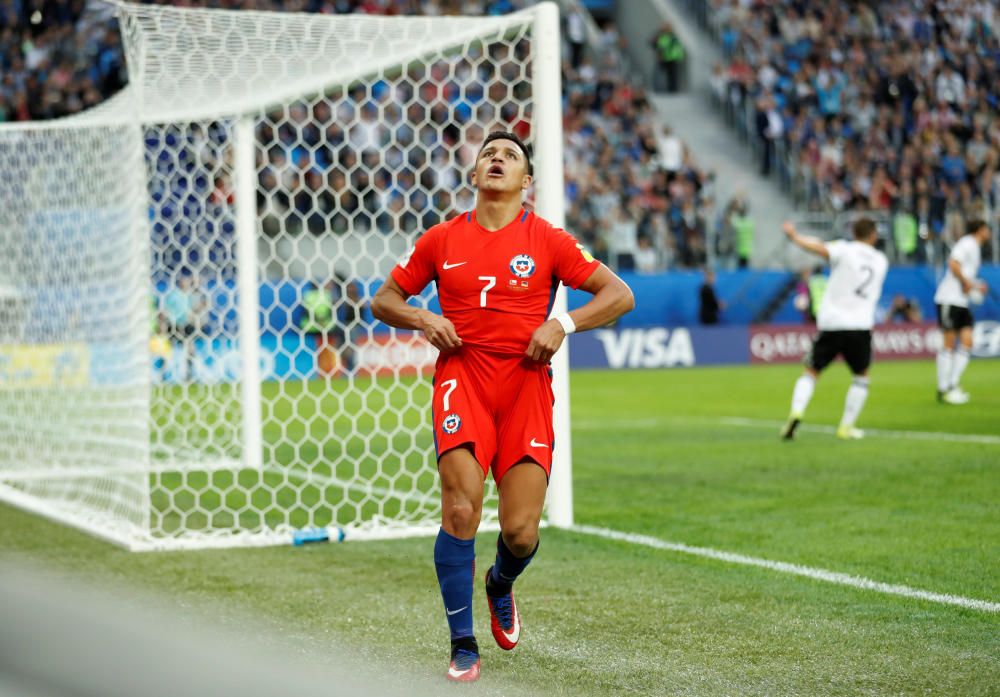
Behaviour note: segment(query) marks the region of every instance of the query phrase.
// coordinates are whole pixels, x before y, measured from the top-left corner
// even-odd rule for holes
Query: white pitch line
[[[776,431],[783,425],[783,421],[724,416],[715,418],[680,417],[676,418],[642,418],[630,420],[578,420],[571,425],[573,429],[585,431],[598,431],[614,429],[627,430],[645,430],[663,427],[675,424],[719,424],[740,427],[772,429]],[[1000,445],[1000,436],[987,434],[961,434],[944,432],[873,429],[865,428],[864,433],[870,436],[893,439],[984,444],[985,445]],[[802,424],[798,427],[801,431],[834,434],[837,430],[833,426]]]
[[[865,434],[883,438],[895,439],[935,441],[984,444],[989,445],[1000,445],[1000,436],[984,434],[960,434],[943,432],[878,429],[865,428]],[[741,417],[720,417],[718,422],[726,425],[755,428],[779,429],[785,422],[777,421],[745,418]],[[835,433],[837,429],[831,426],[801,424],[798,429],[816,432],[827,433]]]
[[[903,585],[885,583],[862,577],[822,569],[775,561],[707,548],[665,541],[653,537],[584,525],[576,525],[569,529],[575,532],[657,549],[693,555],[730,563],[764,568],[769,570],[801,576],[825,582],[883,593],[1000,614],[1000,603],[916,589]]]

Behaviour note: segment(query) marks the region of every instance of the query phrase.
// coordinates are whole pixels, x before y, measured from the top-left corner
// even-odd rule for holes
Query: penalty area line
[[[569,529],[574,532],[656,549],[692,555],[735,564],[757,567],[839,585],[942,604],[952,605],[985,612],[1000,613],[1000,603],[922,590],[903,585],[884,583],[863,577],[790,563],[774,561],[745,555],[661,540],[650,536],[628,533],[587,525],[575,525]]]

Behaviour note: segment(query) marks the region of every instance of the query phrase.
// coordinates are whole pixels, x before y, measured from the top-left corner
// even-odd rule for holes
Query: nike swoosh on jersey
[[[456,614],[468,608],[468,606],[463,606],[463,607],[453,611],[449,610],[446,607],[446,612],[448,616],[451,616]]]
[[[533,447],[550,447],[545,443],[541,443],[537,442],[533,437],[530,442],[530,446]]]
[[[469,262],[466,261],[448,264],[450,263],[446,260],[441,267],[445,270],[447,270],[461,266]]]

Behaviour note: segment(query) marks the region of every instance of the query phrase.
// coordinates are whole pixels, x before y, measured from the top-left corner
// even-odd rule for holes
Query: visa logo
[[[695,365],[695,355],[689,331],[684,328],[677,328],[671,331],[665,328],[650,328],[652,329],[598,330],[594,332],[597,338],[602,344],[609,367],[614,368],[651,368]]]

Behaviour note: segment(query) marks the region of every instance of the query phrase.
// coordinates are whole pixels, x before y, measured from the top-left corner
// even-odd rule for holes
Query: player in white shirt
[[[952,404],[966,404],[970,396],[960,388],[960,379],[969,361],[972,342],[974,321],[970,308],[970,303],[982,302],[983,295],[987,290],[986,283],[976,278],[981,264],[981,246],[988,241],[990,233],[988,225],[983,220],[973,220],[968,224],[967,233],[953,247],[947,263],[947,272],[937,289],[934,298],[937,308],[938,322],[943,334],[943,345],[937,356],[937,400]]]
[[[871,361],[871,331],[888,266],[887,257],[875,247],[878,237],[876,225],[871,219],[861,218],[853,224],[854,241],[838,240],[826,243],[816,238],[799,235],[793,225],[786,221],[782,230],[794,244],[829,261],[831,273],[817,316],[818,333],[805,360],[805,371],[795,384],[790,415],[781,432],[783,439],[792,439],[813,394],[818,376],[839,354],[843,356],[854,376],[846,395],[844,412],[836,435],[843,439],[859,439],[865,434],[854,426],[868,395],[868,371]]]

